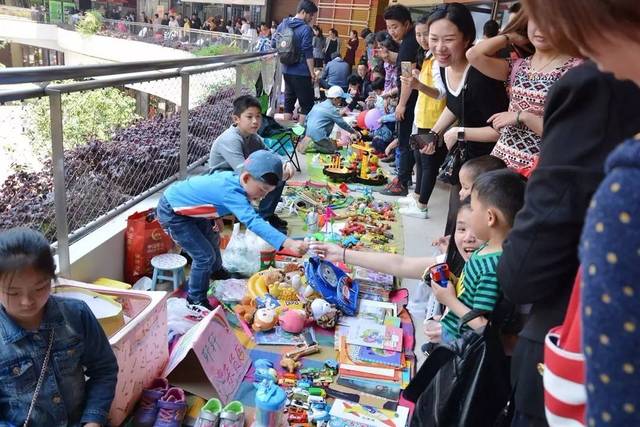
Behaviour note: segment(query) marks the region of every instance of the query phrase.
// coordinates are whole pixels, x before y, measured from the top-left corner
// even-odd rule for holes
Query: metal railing
[[[219,46],[216,52],[208,56],[248,52],[253,51],[256,41],[246,36],[212,31],[180,28],[180,27],[173,28],[167,25],[151,24],[121,20],[103,19],[103,27],[97,35],[143,42],[193,52],[211,46]],[[27,20],[35,22],[53,24],[74,32],[80,16],[65,14],[60,21],[56,22],[50,20],[46,12],[41,9],[32,9],[0,5],[0,16],[13,19]]]
[[[135,204],[206,162],[212,143],[230,124],[233,98],[242,93],[255,93],[256,82],[261,75],[266,93],[277,94],[281,80],[279,62],[274,54],[244,54],[235,56],[208,57],[152,63],[131,63],[67,67],[16,68],[0,70],[0,125],[5,131],[0,134],[0,156],[9,151],[20,165],[8,165],[12,173],[3,175],[0,167],[0,229],[23,225],[39,229],[49,238],[58,254],[62,275],[70,273],[69,245]],[[167,108],[165,113],[146,118],[149,102],[154,99],[176,108]],[[2,91],[2,85],[12,83],[38,83],[32,87]],[[97,102],[96,111],[86,111],[89,100]],[[274,105],[276,97],[272,95],[270,102]]]
[[[239,52],[248,52],[252,50],[255,42],[246,36],[202,30],[188,29],[177,27],[173,28],[167,25],[149,24],[121,20],[103,19],[103,30],[97,34],[113,37],[122,38],[156,44],[168,47],[190,51],[201,49],[210,46],[221,46],[220,54],[229,54]]]

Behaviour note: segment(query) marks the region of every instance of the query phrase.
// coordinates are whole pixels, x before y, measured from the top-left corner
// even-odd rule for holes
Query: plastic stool
[[[156,286],[159,279],[173,282],[173,287],[174,291],[178,289],[184,280],[184,267],[187,263],[186,258],[178,254],[168,253],[152,257],[151,264],[154,268],[151,286],[151,290],[155,291]],[[163,272],[171,272],[171,275],[164,275]]]

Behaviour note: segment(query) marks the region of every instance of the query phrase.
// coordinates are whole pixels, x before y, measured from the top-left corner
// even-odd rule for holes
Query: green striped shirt
[[[498,280],[496,272],[498,261],[503,251],[482,255],[478,253],[484,248],[479,248],[471,257],[465,265],[462,273],[460,279],[461,286],[458,286],[458,299],[466,306],[471,309],[493,311],[500,293]],[[460,337],[458,330],[459,317],[449,310],[443,318],[441,322],[443,327],[448,333],[456,338]],[[462,331],[469,329],[467,325],[462,327]]]

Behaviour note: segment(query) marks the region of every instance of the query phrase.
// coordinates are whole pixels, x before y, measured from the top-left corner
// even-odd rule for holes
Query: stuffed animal
[[[301,366],[301,363],[297,361],[292,358],[286,357],[283,356],[280,362],[280,366],[288,370],[290,372],[288,373],[293,373],[295,370]]]
[[[246,322],[250,325],[253,321],[254,315],[257,310],[255,300],[248,296],[246,296],[241,299],[241,302],[234,307],[234,312]]]
[[[268,331],[274,328],[278,321],[278,317],[275,310],[270,308],[260,308],[255,313],[252,327],[254,331]]]
[[[300,333],[304,329],[307,324],[307,318],[306,313],[301,310],[285,309],[279,316],[279,323],[283,330],[290,333],[296,334]]]
[[[321,298],[317,298],[311,301],[308,301],[305,307],[307,314],[312,317],[320,327],[327,329],[334,328],[339,318],[340,312],[335,306],[330,304],[325,300]]]
[[[260,272],[258,274],[263,277],[265,281],[267,286],[277,282],[283,281],[285,277],[283,272],[278,269],[270,268]]]

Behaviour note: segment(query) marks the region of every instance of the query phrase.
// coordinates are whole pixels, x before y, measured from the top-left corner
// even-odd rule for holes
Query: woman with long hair
[[[580,255],[583,271],[582,302],[583,348],[586,359],[586,375],[587,411],[585,424],[596,426],[604,425],[627,426],[640,425],[640,399],[636,389],[640,379],[640,370],[638,366],[638,350],[640,339],[638,334],[639,308],[637,293],[640,248],[640,194],[637,183],[640,178],[640,136],[636,135],[613,150],[605,164],[606,175],[595,194],[587,211],[580,247]],[[561,1],[525,0],[524,7],[551,38],[553,43],[566,51],[578,51],[595,62],[600,70],[608,73],[634,87],[628,90],[637,100],[640,83],[640,64],[637,59],[640,54],[640,9],[636,0],[565,0]],[[637,106],[624,104],[620,98],[608,98],[621,107],[622,114],[603,107],[602,115],[626,115],[624,126],[637,133],[640,129]],[[583,123],[590,121],[592,117],[582,117]],[[611,140],[611,146],[621,141]],[[597,132],[608,132],[605,128]]]
[[[329,35],[326,41],[325,49],[324,54],[324,65],[331,61],[331,57],[334,52],[340,52],[340,42],[338,32],[334,27],[329,30]]]
[[[348,41],[347,48],[344,59],[352,68],[355,63],[355,58],[357,50],[359,46],[359,41],[358,34],[356,30],[351,30],[350,37]]]
[[[459,140],[464,142],[467,160],[491,153],[499,135],[487,122],[494,114],[507,110],[508,100],[503,81],[488,77],[469,64],[465,54],[474,42],[476,33],[475,26],[471,13],[464,5],[457,3],[450,3],[436,9],[430,16],[427,22],[429,29],[429,46],[442,70],[441,75],[447,92],[445,108],[431,130],[439,137],[443,137],[447,150],[452,150]],[[452,186],[450,195],[449,212],[445,235],[451,235],[459,202],[460,183]],[[421,150],[426,154],[430,153],[433,147],[428,146]],[[457,121],[459,126],[450,127]]]
[[[509,90],[510,100],[508,110],[492,115],[488,122],[500,135],[492,154],[504,160],[508,167],[517,170],[532,170],[539,155],[543,124],[544,106],[547,94],[552,85],[569,70],[583,61],[579,59],[562,53],[550,44],[534,19],[529,18],[525,11],[521,9],[500,34],[484,41],[468,50],[466,55],[470,64],[487,76],[498,80],[507,81]],[[533,55],[523,58],[506,60],[495,56],[498,52],[512,45],[522,47],[531,44],[535,49]]]
[[[313,51],[314,63],[316,69],[322,69],[324,64],[324,60],[326,43],[326,38],[324,37],[322,29],[318,25],[314,25],[312,28],[314,34],[312,42],[313,47]]]

